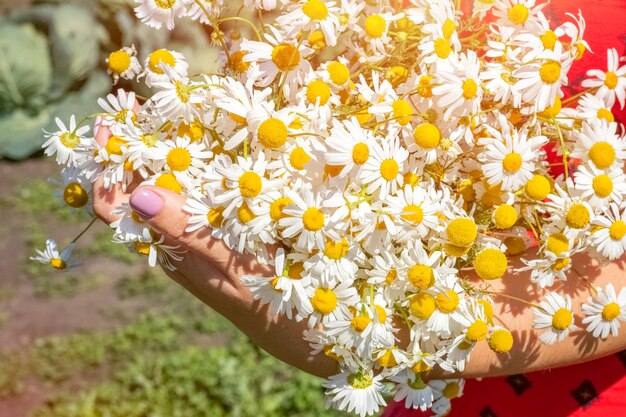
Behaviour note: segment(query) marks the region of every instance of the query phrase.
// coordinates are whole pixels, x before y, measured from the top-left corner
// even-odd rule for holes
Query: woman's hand
[[[337,372],[336,362],[324,356],[310,357],[310,347],[301,334],[307,327],[306,321],[298,322],[283,317],[272,317],[267,308],[254,301],[251,293],[242,283],[239,277],[244,274],[272,275],[271,268],[258,264],[253,255],[242,255],[230,249],[220,240],[211,237],[210,233],[200,231],[191,233],[185,232],[188,214],[183,211],[184,197],[169,190],[153,186],[142,186],[126,194],[118,185],[107,191],[103,186],[100,178],[94,184],[94,212],[104,221],[109,224],[118,218],[110,212],[123,203],[129,203],[142,220],[157,232],[165,236],[165,243],[178,246],[187,250],[182,261],[176,263],[176,271],[164,269],[167,274],[199,299],[231,321],[257,345],[283,361],[314,375],[328,376]],[[95,138],[103,147],[110,136],[110,130],[101,126]]]

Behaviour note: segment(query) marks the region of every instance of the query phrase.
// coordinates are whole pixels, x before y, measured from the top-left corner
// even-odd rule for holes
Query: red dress
[[[481,380],[467,380],[462,398],[453,399],[450,417],[626,417],[626,351],[617,354],[583,364],[551,370],[496,378],[485,378]],[[542,10],[550,21],[559,24],[567,19],[566,12],[576,14],[581,10],[587,26],[584,36],[594,53],[587,52],[581,60],[576,61],[569,74],[569,85],[579,85],[589,69],[606,69],[606,49],[615,47],[620,55],[626,55],[626,0],[553,0]],[[430,414],[404,408],[404,403],[393,403],[388,406],[381,417],[422,417]],[[613,111],[618,122],[626,123],[626,109],[620,110],[617,102]],[[466,3],[464,8],[467,13],[472,6]],[[570,93],[576,93],[577,89],[572,89]]]

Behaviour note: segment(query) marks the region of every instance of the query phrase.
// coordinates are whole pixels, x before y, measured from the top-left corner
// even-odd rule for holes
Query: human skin
[[[109,225],[117,218],[110,212],[125,202],[136,208],[140,200],[151,193],[157,194],[163,201],[163,206],[155,216],[148,218],[137,212],[149,226],[166,237],[166,243],[179,246],[187,250],[182,261],[176,263],[176,271],[163,270],[173,279],[196,297],[232,322],[256,344],[279,359],[313,375],[326,377],[337,373],[337,362],[323,355],[310,357],[310,347],[301,334],[307,327],[306,321],[297,322],[284,316],[276,317],[257,301],[239,279],[244,274],[272,276],[274,271],[266,265],[259,264],[253,255],[242,255],[228,248],[221,240],[213,238],[207,231],[185,232],[188,215],[182,208],[185,202],[184,197],[166,189],[153,186],[142,186],[129,193],[116,186],[107,191],[99,178],[94,184],[94,213]],[[530,272],[510,273],[498,280],[490,282],[492,292],[506,295],[494,295],[494,322],[512,330],[515,344],[507,354],[497,354],[491,351],[485,341],[479,343],[472,352],[470,360],[461,376],[468,378],[507,375],[569,365],[595,359],[626,348],[626,337],[622,335],[604,340],[596,339],[583,329],[573,332],[563,341],[551,346],[542,345],[537,338],[539,332],[532,329],[533,317],[530,303],[538,303],[547,292],[539,290],[530,281]],[[622,259],[602,267],[585,254],[579,254],[572,260],[578,273],[571,272],[567,282],[555,284],[551,289],[571,296],[575,315],[575,323],[581,327],[580,305],[589,297],[589,285],[604,287],[611,282],[620,290],[625,274]],[[95,139],[104,146],[111,132],[102,126]],[[405,325],[398,322],[400,345],[406,344],[408,331]],[[431,371],[431,379],[452,376],[441,371]]]

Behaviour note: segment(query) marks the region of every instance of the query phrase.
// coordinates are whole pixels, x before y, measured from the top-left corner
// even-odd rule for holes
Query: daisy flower
[[[331,130],[330,136],[325,142],[327,149],[324,155],[326,161],[329,165],[344,166],[338,176],[345,176],[352,172],[358,177],[360,171],[370,158],[372,144],[374,140],[372,131],[363,129],[355,118],[336,124]]]
[[[480,110],[483,93],[479,77],[480,69],[480,63],[476,54],[473,50],[460,54],[458,63],[448,71],[443,69],[437,73],[438,80],[440,85],[433,88],[432,92],[437,98],[435,99],[438,106],[445,109],[444,116],[444,120],[449,120],[453,114],[458,117],[476,113]]]
[[[386,405],[382,395],[384,388],[382,381],[382,375],[373,375],[372,371],[362,370],[356,371],[346,371],[330,377],[323,385],[327,390],[327,405],[333,405],[343,411],[357,414],[361,417],[364,417],[376,413],[380,407]]]
[[[131,80],[137,76],[141,71],[141,66],[137,58],[137,52],[133,44],[131,47],[123,47],[120,49],[110,53],[106,60],[108,74],[112,76],[114,85],[122,78],[127,80]]]
[[[583,317],[582,323],[587,325],[586,330],[591,333],[595,337],[606,339],[609,335],[618,336],[620,325],[620,321],[626,321],[626,288],[622,288],[618,296],[612,284],[608,283],[605,290],[599,287],[596,290],[596,297],[589,296],[586,303],[582,304]]]
[[[575,188],[582,191],[582,198],[586,199],[592,207],[602,208],[608,206],[608,203],[612,202],[620,204],[626,191],[626,176],[621,168],[615,168],[608,170],[600,170],[591,164],[579,166],[574,176]]]
[[[610,203],[610,209],[601,214],[597,215],[592,224],[600,227],[592,233],[590,238],[592,246],[596,247],[599,252],[610,260],[614,260],[620,258],[626,249],[626,212],[622,211],[616,203]]]
[[[188,64],[182,54],[176,51],[165,49],[158,49],[149,54],[144,63],[144,70],[139,76],[145,76],[145,83],[148,87],[152,87],[155,82],[166,82],[170,80],[170,77],[163,68],[164,65],[182,78],[187,76]]]
[[[136,241],[131,244],[131,246],[135,253],[149,257],[148,258],[148,263],[150,267],[155,267],[157,263],[168,270],[173,271],[177,269],[174,263],[182,260],[184,251],[177,246],[167,245],[164,243],[165,239],[164,235],[161,235],[158,240],[153,237],[147,241]],[[118,242],[120,241],[114,238],[114,241]]]
[[[92,199],[92,184],[84,175],[82,170],[72,166],[63,168],[61,172],[62,180],[60,183],[58,181],[50,180],[60,188],[55,194],[60,197],[64,204],[71,208],[78,209],[82,208],[91,209],[88,205]]]
[[[610,108],[604,99],[592,94],[586,93],[578,101],[576,110],[577,112],[577,116],[589,121],[592,119],[603,119],[610,124],[616,120]]]
[[[441,416],[446,415],[451,408],[451,400],[462,396],[465,384],[465,380],[461,379],[450,379],[446,380],[437,380],[429,381],[428,383],[433,390],[435,401],[433,402],[432,411]]]
[[[546,4],[535,5],[537,0],[496,0],[492,7],[494,16],[498,18],[500,23],[505,25],[523,27],[529,19],[533,21],[536,15]]]
[[[555,183],[554,188],[556,192],[548,195],[549,202],[546,206],[547,211],[551,214],[550,220],[557,228],[564,229],[563,232],[570,239],[585,233],[589,226],[594,220],[595,215],[592,208],[581,196],[581,192],[575,189],[572,179],[568,178],[565,183],[563,188],[558,184]]]
[[[564,297],[557,293],[551,291],[539,304],[540,308],[534,306],[532,309],[534,316],[534,328],[540,330],[547,329],[539,335],[539,340],[547,345],[551,345],[566,338],[570,331],[575,331],[579,329],[574,323],[574,318],[571,303],[571,299],[569,295]]]
[[[537,151],[541,146],[547,142],[547,138],[543,136],[538,136],[531,138],[526,137],[528,134],[526,130],[519,131],[514,129],[502,138],[493,139],[481,142],[487,144],[487,150],[479,155],[479,160],[484,163],[481,168],[490,185],[502,184],[502,190],[511,191],[516,191],[525,184],[532,178],[535,167],[534,161],[537,157]]]
[[[389,194],[397,192],[398,186],[402,184],[404,165],[408,157],[408,151],[400,145],[398,139],[389,137],[379,143],[373,142],[371,148],[371,155],[365,163],[363,167],[360,180],[367,186],[367,193],[372,194],[377,191],[382,200]]]
[[[345,202],[341,194],[336,192],[314,192],[309,184],[305,184],[298,194],[292,190],[287,190],[285,195],[294,203],[282,209],[286,217],[279,219],[279,225],[284,228],[280,234],[285,238],[294,238],[296,246],[310,251],[314,248],[325,249],[326,237],[339,243],[342,239],[335,229],[340,221],[348,215],[347,210],[335,210],[340,207],[345,207]]]
[[[361,33],[369,43],[370,47],[374,53],[384,53],[387,46],[391,40],[388,33],[391,23],[400,19],[405,15],[403,13],[397,14],[393,14],[389,12],[382,13],[370,14],[365,19],[363,28],[357,27],[362,31]]]
[[[161,66],[170,78],[166,81],[155,81],[152,86],[160,90],[150,98],[155,111],[159,113],[164,119],[175,120],[181,116],[187,122],[192,122],[197,116],[198,106],[205,101],[205,94],[203,89],[198,87],[198,85],[190,82],[188,78],[180,75],[174,71],[169,70],[167,66]]]
[[[137,5],[134,9],[135,13],[140,20],[147,25],[156,29],[160,29],[164,24],[168,30],[172,30],[175,25],[175,19],[184,16],[186,13],[186,6],[189,2],[189,0],[134,0]]]
[[[392,215],[396,223],[402,231],[401,234],[409,238],[415,231],[420,238],[425,238],[430,231],[435,229],[439,225],[439,220],[436,214],[440,208],[437,203],[432,201],[421,186],[414,186],[406,185],[404,188],[399,190],[395,196],[389,196],[386,201],[387,207],[387,212]],[[403,236],[398,236],[400,240]]]
[[[425,411],[432,406],[434,396],[433,391],[431,386],[424,382],[420,374],[416,374],[408,370],[403,371],[391,377],[390,380],[396,383],[393,393],[394,395],[394,401],[399,402],[404,400],[405,408],[419,409]]]
[[[74,245],[72,244],[68,245],[63,251],[59,252],[57,242],[49,238],[46,242],[46,246],[43,251],[36,249],[37,256],[31,257],[29,259],[43,264],[47,264],[56,269],[62,270],[76,266],[77,264],[73,262],[70,262],[72,252]]]
[[[61,165],[76,165],[79,149],[86,141],[85,134],[90,130],[90,126],[77,127],[74,114],[70,118],[68,127],[58,118],[54,119],[59,130],[52,132],[44,132],[45,141],[41,147],[45,149],[44,153],[48,156],[56,155],[56,162]]]
[[[605,169],[613,167],[617,167],[621,168],[626,157],[625,147],[623,138],[617,132],[618,124],[601,119],[593,118],[583,122],[581,130],[574,133],[575,141],[575,146],[571,153],[571,158],[578,158],[591,161],[596,168],[601,169]]]
[[[147,156],[151,158],[154,164],[155,171],[165,170],[169,172],[175,171],[181,174],[197,177],[202,173],[206,160],[210,159],[214,154],[210,151],[206,150],[205,145],[200,142],[193,142],[187,137],[177,137],[173,140],[160,141],[147,152]]]
[[[120,242],[132,242],[139,241],[146,242],[151,240],[151,229],[135,212],[128,203],[124,203],[112,211],[110,215],[119,216],[119,218],[111,223],[110,227],[115,229],[113,240]]]
[[[359,300],[359,296],[351,281],[347,281],[334,286],[317,286],[311,285],[306,288],[313,311],[309,317],[309,328],[313,328],[320,322],[324,324],[341,320],[346,320],[352,317],[349,307],[356,305]]]
[[[315,254],[304,263],[306,269],[318,277],[323,284],[328,285],[333,285],[340,282],[353,280],[358,270],[357,261],[362,261],[362,255],[358,245],[351,244],[344,238],[338,241],[334,241],[327,239],[324,249]]]
[[[437,282],[433,288],[433,295],[435,302],[435,309],[432,314],[428,319],[428,326],[432,331],[441,335],[444,337],[448,337],[458,330],[459,324],[460,308],[465,303],[464,296],[464,291],[461,286],[458,278],[453,275],[450,275]]]
[[[613,107],[616,98],[623,109],[626,99],[626,65],[619,66],[619,56],[616,48],[611,48],[607,50],[607,72],[596,69],[589,70],[586,75],[593,78],[584,80],[581,85],[586,88],[598,88],[596,95],[605,100],[609,108]]]
[[[101,124],[105,126],[109,126],[116,123],[123,123],[130,124],[136,119],[135,108],[138,104],[134,92],[126,92],[122,89],[118,89],[117,95],[109,94],[106,96],[106,100],[103,98],[98,98],[98,103],[103,110],[108,114],[100,119]]]
[[[547,50],[540,51],[534,50],[528,53],[524,58],[524,64],[513,72],[514,77],[518,79],[516,83],[516,88],[520,91],[525,102],[534,104],[537,111],[543,111],[547,107],[552,105],[557,97],[562,97],[564,94],[561,87],[568,84],[567,73],[574,59],[563,55],[562,45],[558,42],[553,50]]]
[[[294,10],[278,17],[276,21],[280,26],[288,28],[289,33],[296,33],[300,31],[312,31],[318,28],[322,30],[327,46],[335,46],[337,42],[337,34],[342,32],[339,29],[340,24],[337,16],[339,13],[339,8],[335,6],[335,2],[322,0],[305,0],[299,2]]]

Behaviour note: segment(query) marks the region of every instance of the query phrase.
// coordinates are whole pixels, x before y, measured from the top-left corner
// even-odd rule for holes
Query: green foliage
[[[125,245],[118,243],[114,243],[112,240],[113,233],[112,229],[106,227],[96,233],[89,245],[81,248],[82,253],[84,253],[86,257],[97,256],[104,256],[113,260],[122,262],[126,264],[130,264],[137,262],[138,258],[136,254],[129,251]]]
[[[37,221],[41,221],[41,214],[48,216],[52,215],[60,220],[74,223],[87,219],[84,210],[72,208],[62,203],[62,200],[54,195],[54,186],[47,181],[42,179],[24,181],[18,184],[10,195],[4,196],[0,196],[0,201],[3,206],[10,206],[18,209],[21,213],[38,216]]]
[[[117,286],[117,292],[120,299],[126,299],[139,296],[150,296],[152,297],[162,295],[171,284],[160,270],[150,268],[136,274],[129,274],[123,277],[119,282]]]

